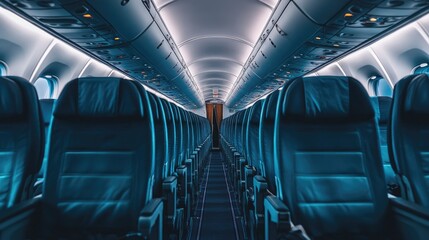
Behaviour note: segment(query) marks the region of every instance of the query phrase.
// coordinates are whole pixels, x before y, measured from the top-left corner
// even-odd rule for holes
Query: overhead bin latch
[[[150,0],[142,0],[142,2],[149,11],[150,8]]]

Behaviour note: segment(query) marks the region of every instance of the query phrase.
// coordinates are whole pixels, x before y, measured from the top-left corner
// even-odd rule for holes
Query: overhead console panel
[[[327,63],[370,39],[381,34],[388,29],[402,22],[424,8],[429,7],[429,0],[405,0],[401,1],[361,0],[349,1],[327,0],[295,0],[293,1],[281,1],[277,8],[273,13],[238,78],[228,96],[226,103],[229,108],[241,109],[265,95],[277,89],[290,79],[301,76]]]
[[[47,0],[41,1],[19,0],[5,0],[14,11],[21,11],[34,19],[38,22],[54,31],[122,71],[126,74],[148,86],[159,91],[187,108],[198,108],[203,106],[202,92],[196,84],[188,71],[184,61],[169,33],[156,11],[153,10],[154,6],[150,6],[150,1],[102,1],[90,0],[86,1],[68,0]]]

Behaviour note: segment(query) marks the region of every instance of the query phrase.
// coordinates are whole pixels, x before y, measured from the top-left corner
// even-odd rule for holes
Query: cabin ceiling
[[[189,69],[192,76],[202,90],[205,101],[216,100],[224,101],[241,71],[277,3],[278,0],[166,0],[154,0],[157,9],[165,23],[178,47]]]
[[[388,30],[417,16],[428,12],[429,0],[234,0],[85,0],[6,0],[0,2],[4,6],[64,40],[175,101],[188,109],[200,108],[208,101],[224,102],[229,108],[241,109],[282,86],[287,80],[307,74],[353,51],[369,40],[383,36]]]

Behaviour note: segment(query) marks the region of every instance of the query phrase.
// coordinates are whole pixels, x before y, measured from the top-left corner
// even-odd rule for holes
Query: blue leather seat
[[[188,159],[189,155],[189,147],[190,140],[189,140],[191,132],[189,124],[188,117],[184,109],[180,108],[178,108],[179,112],[181,116],[182,121],[183,133],[182,137],[183,143],[182,156],[184,159],[184,160]]]
[[[275,172],[277,187],[277,195],[289,208],[294,224],[302,224],[311,237],[325,239],[382,239],[386,233],[384,228],[388,203],[386,188],[380,152],[378,132],[374,109],[369,96],[363,86],[356,80],[350,77],[341,77],[328,76],[318,77],[299,78],[293,81],[279,101],[279,111],[275,122],[274,151]]]
[[[45,139],[49,139],[49,127],[51,122],[54,103],[55,103],[55,99],[40,99],[39,102],[41,110],[43,122]],[[42,167],[40,168],[38,176],[39,178],[38,182],[36,182],[36,186],[35,195],[43,194],[42,193],[43,173],[44,173],[47,159],[47,151],[45,151],[45,152],[42,163]],[[48,145],[48,141],[45,141],[45,149]]]
[[[50,238],[64,237],[69,238],[86,238],[90,236],[112,236],[119,237],[129,233],[138,231],[140,213],[145,214],[144,206],[156,207],[162,213],[162,202],[152,199],[153,173],[155,157],[154,149],[153,122],[147,98],[139,94],[145,91],[143,87],[128,80],[117,78],[82,78],[70,81],[64,88],[55,105],[51,127],[48,161],[45,180],[43,200],[47,207],[44,212],[46,228],[51,232],[45,232],[43,237]]]
[[[248,164],[256,169],[256,174],[261,174],[260,165],[259,140],[259,129],[260,121],[262,106],[265,100],[259,100],[253,105],[250,113],[248,119],[247,124],[246,143],[247,147],[246,149],[247,153],[246,153]]]
[[[390,127],[388,129],[390,137],[388,143],[392,166],[397,174],[401,177],[404,187],[403,196],[409,200],[425,207],[429,207],[429,169],[428,165],[429,155],[429,76],[426,74],[414,75],[405,77],[396,84],[394,89]]]
[[[260,163],[261,174],[265,179],[267,183],[269,191],[274,195],[276,195],[275,179],[274,166],[274,146],[273,142],[274,136],[274,122],[276,115],[277,102],[279,97],[280,91],[275,91],[267,97],[263,105],[263,110],[262,108],[259,130],[259,141]]]
[[[378,121],[379,133],[380,139],[381,155],[383,162],[384,171],[388,188],[390,192],[396,195],[398,190],[398,186],[395,174],[390,163],[390,160],[388,152],[387,139],[387,132],[388,124],[390,117],[390,111],[392,100],[392,98],[383,96],[384,97],[372,97],[371,99],[373,104],[375,108]]]
[[[154,125],[155,151],[154,179],[154,184],[153,191],[156,196],[162,196],[162,180],[169,176],[168,161],[168,149],[169,151],[168,142],[168,137],[166,121],[165,117],[164,110],[160,102],[158,97],[152,94],[148,93],[148,97],[153,118]]]
[[[32,197],[33,184],[36,178],[43,158],[44,140],[44,132],[40,107],[36,91],[32,84],[25,80],[18,77],[0,77],[0,180],[0,209],[7,208]]]
[[[165,113],[166,123],[167,123],[168,143],[168,169],[169,167],[168,175],[170,175],[174,173],[176,169],[175,168],[175,163],[177,154],[176,153],[176,127],[172,108],[171,103],[163,99],[160,99]]]

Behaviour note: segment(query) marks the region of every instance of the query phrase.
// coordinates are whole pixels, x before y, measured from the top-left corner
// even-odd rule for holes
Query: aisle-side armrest
[[[146,239],[163,239],[163,208],[164,208],[162,199],[158,198],[156,199],[152,199],[143,209],[140,213],[140,216],[138,222],[138,230],[142,235]]]
[[[265,213],[265,239],[277,239],[278,236],[283,236],[290,232],[291,228],[290,213],[288,208],[281,200],[274,196],[267,196],[264,201]]]
[[[176,169],[176,171],[178,175],[178,195],[180,199],[180,203],[179,205],[183,207],[184,206],[186,205],[188,193],[188,183],[187,168],[184,164]]]
[[[259,175],[255,175],[253,179],[254,195],[254,207],[257,218],[263,217],[264,211],[264,199],[266,195],[267,197],[267,192],[268,186],[265,178]]]
[[[390,205],[393,217],[392,218],[394,222],[395,226],[396,234],[400,234],[402,239],[427,239],[427,236],[429,236],[429,209],[412,202],[410,202],[401,198],[389,198]]]
[[[176,176],[169,176],[163,180],[162,186],[163,192],[163,197],[165,200],[166,206],[165,206],[168,219],[174,221],[176,216],[177,195],[177,186],[178,182]]]

